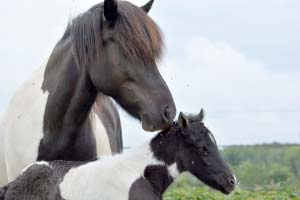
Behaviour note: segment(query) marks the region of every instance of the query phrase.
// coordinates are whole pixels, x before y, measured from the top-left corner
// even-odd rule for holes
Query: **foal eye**
[[[208,147],[207,146],[203,146],[202,149],[202,151],[204,155],[208,155]]]

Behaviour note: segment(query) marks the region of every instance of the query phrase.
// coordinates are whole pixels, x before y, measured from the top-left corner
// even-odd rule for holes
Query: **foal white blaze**
[[[159,161],[153,157],[153,153],[151,152],[149,142],[147,144],[123,154],[114,156],[109,156],[103,157],[99,160],[71,169],[65,176],[60,186],[61,195],[65,199],[80,200],[84,199],[93,200],[128,200],[129,196],[129,192],[132,185],[137,179],[143,176],[145,168],[149,165],[165,165],[163,162]],[[175,169],[175,165],[171,165],[168,170],[175,176],[178,174]]]
[[[0,148],[5,147],[0,151],[5,153],[4,155],[0,155],[0,185],[3,185],[10,181],[14,180],[21,172],[23,168],[36,161],[38,152],[39,143],[43,136],[43,123],[44,113],[48,95],[48,92],[43,92],[41,88],[44,76],[45,66],[43,66],[33,75],[32,79],[28,80],[16,93],[7,109],[3,119],[0,132],[1,136],[1,142],[5,142]],[[99,156],[103,154],[111,154],[111,151],[107,134],[103,125],[100,119],[96,118],[93,122],[93,131],[95,134],[95,138],[101,141],[97,141],[97,152]],[[90,115],[94,115],[92,111]]]

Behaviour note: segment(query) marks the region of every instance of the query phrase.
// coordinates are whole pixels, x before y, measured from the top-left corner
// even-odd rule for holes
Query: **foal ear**
[[[205,114],[204,110],[202,108],[200,112],[197,116],[196,115],[197,120],[201,122],[203,121]]]
[[[115,20],[117,17],[118,11],[118,7],[117,0],[105,0],[104,3],[104,16],[106,20],[111,22]]]
[[[180,112],[178,120],[178,123],[179,127],[184,129],[189,125],[189,121],[188,118],[184,113]]]
[[[150,0],[150,1],[140,8],[143,9],[147,14],[149,12],[152,7],[154,0]]]

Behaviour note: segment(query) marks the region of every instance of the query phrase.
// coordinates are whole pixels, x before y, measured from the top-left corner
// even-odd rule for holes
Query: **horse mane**
[[[154,64],[159,60],[163,52],[163,48],[164,46],[161,31],[154,21],[141,9],[126,1],[118,1],[118,15],[112,26],[113,26],[113,35],[115,39],[127,56],[136,61],[140,60],[147,66]],[[87,65],[97,56],[101,56],[103,49],[103,42],[102,33],[104,18],[103,2],[96,5],[84,13],[76,17],[69,23],[63,38],[71,36],[75,55],[79,65]]]

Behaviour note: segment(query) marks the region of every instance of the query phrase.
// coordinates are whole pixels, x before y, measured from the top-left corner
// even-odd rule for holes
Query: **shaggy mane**
[[[160,29],[150,17],[140,8],[126,1],[118,1],[118,15],[112,26],[113,26],[113,34],[114,38],[127,56],[136,61],[142,61],[147,66],[155,64],[157,60],[159,60],[163,52],[164,45]],[[84,13],[78,16],[70,22],[63,37],[64,38],[71,36],[76,56],[80,65],[87,65],[97,56],[101,56],[103,49],[102,31],[103,27],[104,17],[103,3],[101,3],[96,5]]]

